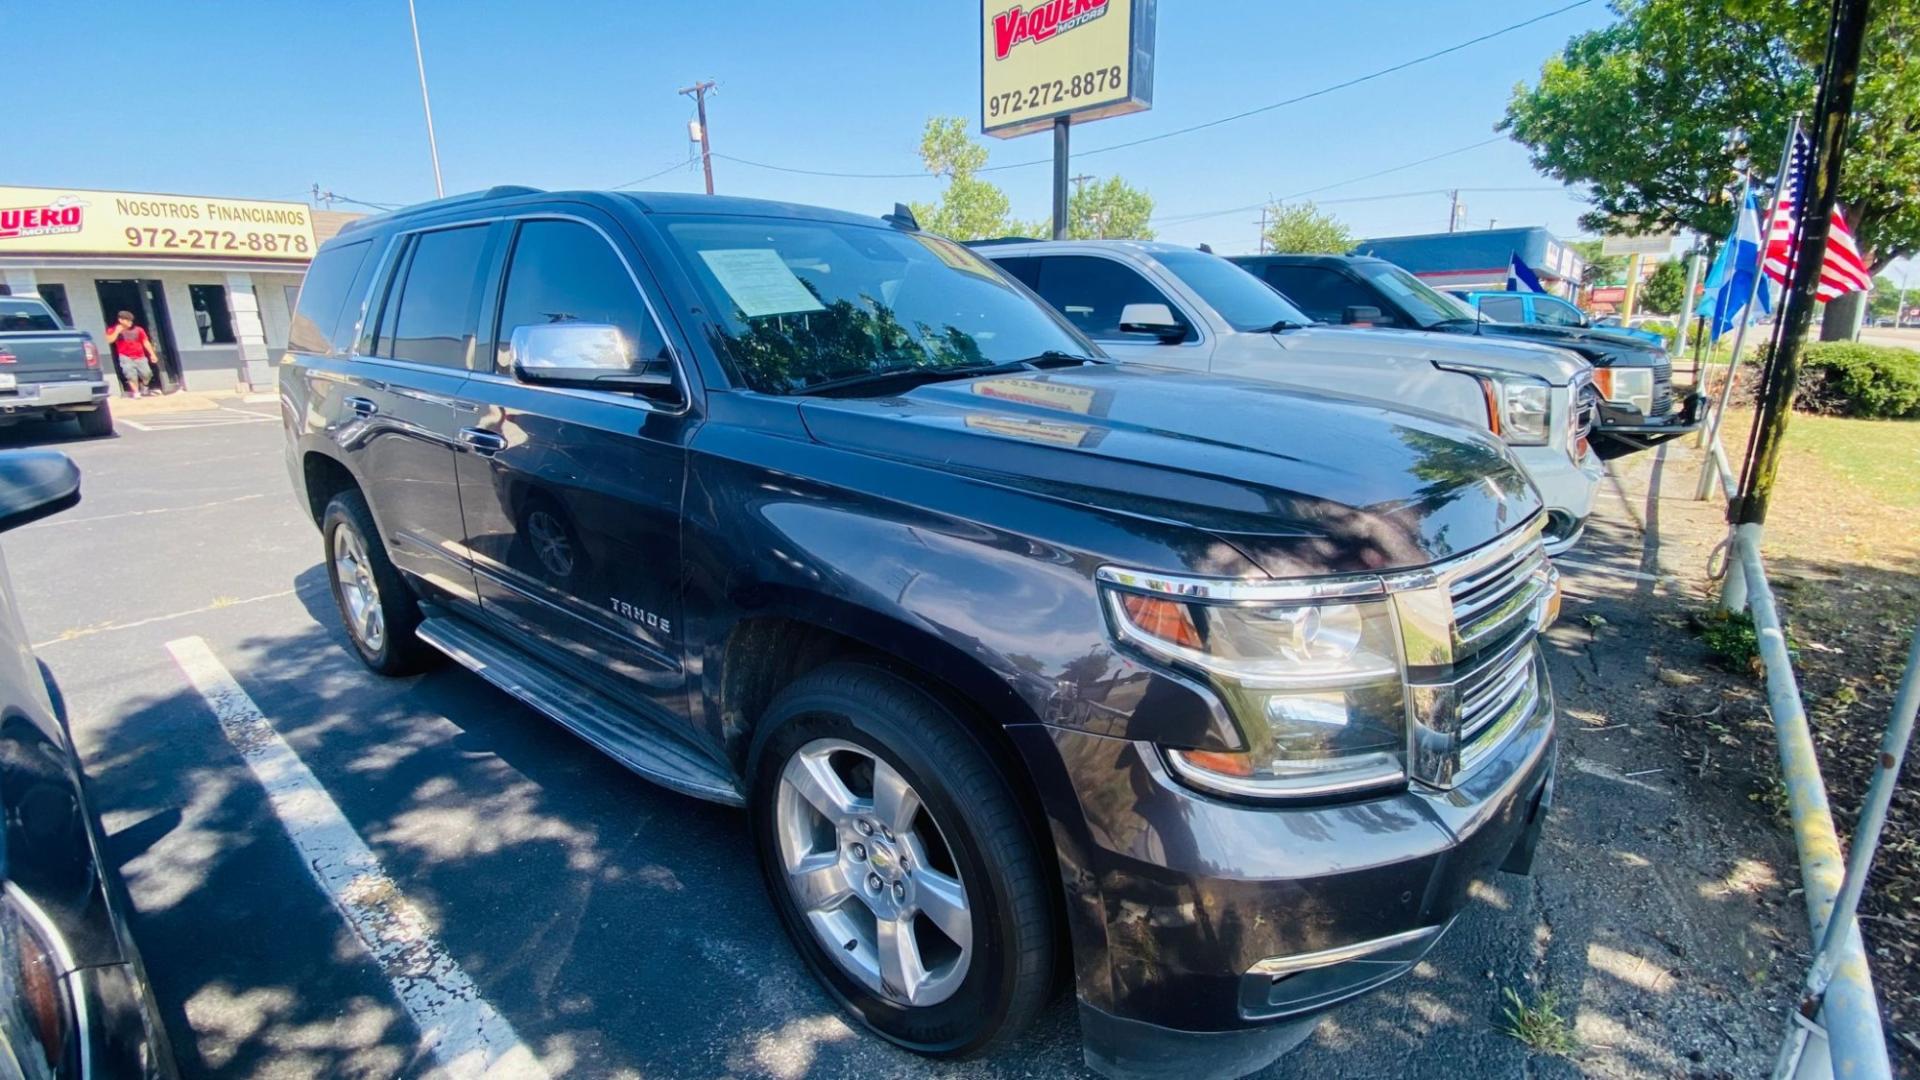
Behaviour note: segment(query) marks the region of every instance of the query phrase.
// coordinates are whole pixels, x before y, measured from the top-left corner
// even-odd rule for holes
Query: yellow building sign
[[[982,131],[990,136],[1011,137],[1049,128],[1058,117],[1069,117],[1076,123],[1148,109],[1151,105],[1155,0],[983,0],[982,69]]]
[[[0,254],[42,254],[157,255],[222,259],[308,261],[315,249],[310,210],[306,204],[140,193],[0,186]]]

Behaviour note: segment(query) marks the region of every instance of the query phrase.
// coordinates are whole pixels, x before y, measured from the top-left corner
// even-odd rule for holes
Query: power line
[[[1381,78],[1500,37],[1589,4],[1595,0],[1575,0],[1570,3],[1530,18],[1405,61],[1286,99],[1212,120],[1111,145],[1078,152],[1076,158],[1126,149],[1222,125],[1296,104]],[[768,170],[834,178],[871,179],[913,179],[927,177],[929,173],[872,173],[806,169],[713,154],[738,163]],[[994,172],[1052,163],[1052,157],[983,167],[979,172]]]
[[[676,163],[651,174],[615,186],[609,190],[620,190],[637,185],[686,167],[692,164],[694,158],[690,155],[687,159]],[[726,157],[716,153],[715,157]]]
[[[1276,202],[1286,202],[1336,188],[1358,183],[1423,165],[1503,141],[1505,137],[1497,135],[1493,137],[1383,169],[1306,189],[1276,199],[1270,198],[1263,202],[1219,210],[1185,214],[1167,215],[1153,219],[1165,223],[1177,223],[1252,211]]]

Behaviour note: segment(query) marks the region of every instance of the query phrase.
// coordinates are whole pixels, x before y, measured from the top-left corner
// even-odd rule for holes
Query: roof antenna
[[[896,202],[893,212],[882,216],[882,220],[896,227],[918,231],[920,226],[911,208],[905,203]]]
[[[1209,244],[1203,242],[1198,246],[1198,250],[1204,253],[1212,254],[1213,250]]]

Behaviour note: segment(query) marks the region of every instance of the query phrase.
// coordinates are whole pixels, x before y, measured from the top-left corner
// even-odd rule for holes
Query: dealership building
[[[129,311],[154,340],[168,387],[210,390],[271,386],[275,357],[285,348],[291,313],[300,282],[315,249],[355,215],[315,210],[301,202],[249,200],[210,196],[0,186],[0,295],[40,295],[66,324],[91,333],[105,354],[105,330],[119,310]]]
[[[1548,291],[1569,299],[1575,298],[1586,266],[1578,251],[1543,227],[1519,227],[1365,239],[1355,246],[1353,254],[1375,256],[1398,264],[1436,288],[1460,290],[1500,290],[1504,287],[1511,259],[1517,255],[1533,271]]]

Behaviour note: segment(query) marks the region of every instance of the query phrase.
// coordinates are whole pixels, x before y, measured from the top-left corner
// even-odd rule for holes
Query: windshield
[[[766,394],[799,394],[819,385],[888,372],[938,372],[1012,364],[1053,353],[1092,358],[1096,352],[990,265],[965,248],[944,238],[883,227],[801,219],[671,216],[664,228],[723,324],[722,341],[737,380]]]
[[[24,332],[57,331],[63,329],[49,309],[40,301],[21,298],[0,298],[0,332]]]
[[[1211,306],[1235,330],[1244,332],[1268,330],[1284,322],[1306,327],[1314,321],[1266,283],[1244,269],[1218,256],[1196,250],[1155,250],[1152,256]]]
[[[1436,290],[1398,266],[1381,263],[1361,263],[1359,269],[1378,287],[1396,299],[1408,312],[1419,326],[1428,327],[1450,321],[1479,321],[1473,309],[1464,302]]]

